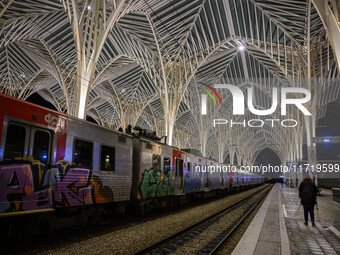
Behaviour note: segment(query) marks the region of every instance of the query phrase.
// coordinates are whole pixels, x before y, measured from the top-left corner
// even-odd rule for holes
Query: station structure
[[[1,26],[0,41],[0,92],[24,100],[36,93],[52,104],[59,111],[84,119],[89,116],[99,124],[107,127],[125,130],[128,125],[144,127],[155,131],[159,137],[167,136],[167,143],[180,148],[194,148],[200,150],[203,156],[210,156],[222,162],[228,154],[232,163],[236,159],[239,164],[251,165],[264,146],[273,149],[284,163],[302,161],[302,148],[305,143],[308,148],[308,161],[315,162],[315,145],[313,141],[318,120],[324,116],[329,103],[337,99],[339,92],[338,76],[340,56],[339,4],[337,0],[273,1],[250,0],[246,1],[220,0],[206,1],[138,1],[113,0],[89,1],[36,1],[6,0],[1,2],[0,11]],[[267,121],[260,130],[247,126],[238,128],[220,127],[221,132],[212,129],[209,119],[220,118],[236,120],[255,119],[248,109],[243,116],[232,116],[232,102],[228,90],[219,91],[223,104],[205,116],[200,115],[200,99],[194,95],[202,92],[196,88],[199,82],[210,84],[224,83],[236,85],[244,90],[253,85],[255,106],[259,109],[269,109],[273,87],[296,87],[309,89],[312,99],[306,105],[313,117],[304,116],[299,109],[290,109],[286,119],[299,119],[296,128],[285,128],[278,124],[274,129]],[[256,119],[282,119],[279,106],[271,116],[256,116]]]
[[[60,0],[1,0],[0,5],[0,93],[19,99],[29,101],[37,97],[59,112],[76,118],[88,120],[111,129],[125,131],[134,126],[151,131],[169,145],[181,149],[189,148],[200,152],[202,156],[232,165],[253,166],[260,152],[265,148],[269,148],[275,152],[283,165],[291,169],[305,163],[311,166],[323,163],[340,163],[339,159],[319,163],[317,157],[317,143],[339,143],[340,137],[319,137],[316,131],[319,121],[326,115],[329,104],[338,101],[340,89],[339,77],[340,63],[340,0],[282,0]],[[252,223],[234,251],[234,254],[279,254],[305,254],[340,254],[338,214],[340,210],[337,202],[332,201],[330,191],[324,191],[325,196],[320,201],[321,219],[315,228],[306,228],[296,212],[300,209],[297,188],[305,173],[309,174],[316,183],[320,175],[307,167],[303,172],[290,172],[283,175],[285,185],[276,184]]]

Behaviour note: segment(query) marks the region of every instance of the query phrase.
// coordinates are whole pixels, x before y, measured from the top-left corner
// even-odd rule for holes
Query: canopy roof
[[[0,92],[25,100],[36,92],[55,106],[57,110],[79,117],[79,108],[83,107],[86,114],[102,125],[117,129],[131,124],[154,130],[160,136],[173,134],[172,143],[182,148],[187,147],[199,149],[206,155],[223,161],[227,154],[236,155],[250,164],[264,147],[269,147],[277,152],[282,161],[287,161],[295,143],[301,145],[307,142],[308,124],[315,128],[317,121],[325,115],[328,103],[338,99],[339,89],[337,64],[325,28],[312,1],[304,0],[169,0],[92,0],[5,0],[0,3]],[[199,81],[212,85],[220,83],[237,85],[244,91],[250,86],[254,86],[254,100],[256,109],[269,109],[272,105],[272,87],[304,87],[311,91],[314,104],[308,106],[314,117],[310,124],[297,109],[290,109],[286,118],[297,119],[299,123],[296,128],[290,129],[278,125],[272,128],[268,122],[261,128],[240,127],[232,128],[226,126],[213,128],[211,119],[220,118],[239,120],[248,119],[281,119],[280,112],[276,111],[272,116],[255,116],[248,110],[244,116],[233,116],[231,94],[226,90],[219,90],[224,106],[209,106],[210,114],[204,117],[200,113],[200,96]],[[84,97],[81,87],[86,86]],[[245,49],[241,50],[240,45],[244,45]]]

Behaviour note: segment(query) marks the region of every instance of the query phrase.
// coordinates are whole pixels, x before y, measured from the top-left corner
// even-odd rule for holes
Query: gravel
[[[175,252],[170,254],[197,254],[201,250],[205,248],[213,241],[218,240],[220,235],[228,228],[230,227],[244,215],[248,209],[247,208],[253,204],[263,193],[263,191],[254,196],[239,207],[232,210],[224,214],[219,216],[217,221],[213,221],[213,223],[198,235],[193,238],[189,241],[185,243],[182,247],[178,248]]]
[[[13,247],[7,252],[13,254],[23,254],[27,253],[34,254],[122,254],[129,254],[168,235],[177,231],[223,208],[229,204],[233,203],[248,195],[252,194],[258,190],[264,188],[261,186],[256,188],[239,193],[227,196],[223,198],[186,208],[168,212],[160,212],[159,215],[155,214],[145,216],[141,218],[131,219],[131,222],[125,223],[124,226],[107,226],[104,230],[82,233],[66,238],[52,238],[43,239],[34,242],[24,250],[19,250]]]

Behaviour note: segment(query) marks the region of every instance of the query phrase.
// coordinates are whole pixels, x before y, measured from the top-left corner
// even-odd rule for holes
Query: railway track
[[[230,205],[215,213],[210,215],[199,221],[174,233],[133,253],[134,255],[145,254],[159,255],[168,254],[215,254],[223,245],[226,241],[262,200],[271,189],[273,185],[270,185],[246,197],[241,200]]]

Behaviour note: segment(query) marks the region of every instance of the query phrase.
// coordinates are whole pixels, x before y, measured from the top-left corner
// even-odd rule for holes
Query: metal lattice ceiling
[[[169,1],[151,0],[64,0],[5,0],[0,3],[0,92],[25,100],[36,92],[60,111],[79,117],[90,116],[102,125],[114,128],[136,125],[155,130],[159,136],[167,135],[169,142],[181,147],[193,147],[201,150],[203,154],[223,160],[225,155],[237,153],[246,163],[252,163],[261,148],[269,147],[277,152],[282,161],[287,160],[292,149],[292,140],[303,139],[299,146],[306,141],[306,126],[315,126],[318,119],[325,115],[328,103],[337,99],[339,91],[337,63],[326,30],[312,0],[289,1],[251,0],[173,0]],[[199,80],[211,84],[220,83],[235,84],[245,91],[247,86],[254,86],[256,107],[260,109],[268,109],[271,104],[271,87],[291,86],[311,89],[315,104],[309,107],[318,118],[307,121],[295,111],[289,112],[289,116],[302,119],[296,129],[272,128],[267,125],[259,129],[247,128],[232,129],[224,127],[212,130],[211,121],[214,117],[231,118],[232,102],[230,93],[220,91],[224,103],[223,107],[212,109],[212,114],[208,117],[200,115],[200,91],[196,88]],[[336,1],[330,1],[329,7],[337,16]],[[258,118],[248,111],[243,118]],[[245,51],[239,51],[239,45],[245,45]],[[279,118],[276,112],[270,118]],[[311,84],[305,81],[313,78]]]

